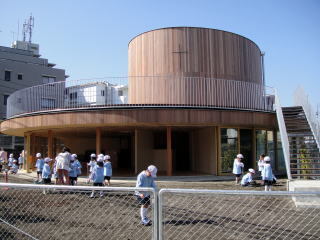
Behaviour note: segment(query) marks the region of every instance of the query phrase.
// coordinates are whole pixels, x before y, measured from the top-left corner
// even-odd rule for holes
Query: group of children
[[[21,153],[18,159],[18,160],[14,158],[14,154],[12,152],[9,156],[8,161],[6,163],[1,161],[0,166],[1,164],[0,171],[2,171],[2,166],[5,164],[7,164],[8,169],[7,167],[9,173],[11,174],[15,174],[19,171],[18,170],[22,168],[23,162],[23,158]]]
[[[96,154],[92,153],[90,156],[90,161],[87,165],[90,167],[89,172],[88,183],[92,182],[94,186],[101,186],[105,185],[110,186],[110,182],[112,174],[112,166],[110,160],[110,156],[108,155],[99,154],[97,159]],[[47,184],[51,183],[52,173],[53,171],[53,176],[56,180],[56,184],[59,184],[59,180],[60,178],[57,166],[58,162],[57,157],[52,165],[52,170],[51,172],[50,162],[53,160],[48,157],[44,158],[43,159],[41,153],[36,153],[36,162],[35,166],[37,170],[37,178],[36,183],[42,183]],[[77,185],[78,177],[81,175],[82,171],[81,172],[82,167],[80,162],[78,159],[77,154],[70,154],[70,162],[68,165],[68,184],[73,185]],[[94,197],[94,191],[91,196]]]
[[[261,178],[265,187],[265,191],[271,191],[271,187],[275,180],[275,177],[272,171],[272,168],[270,163],[271,161],[270,157],[263,154],[259,156],[258,167],[258,171],[260,172]],[[239,184],[241,175],[242,175],[244,167],[244,163],[242,162],[243,158],[244,158],[242,154],[238,154],[234,160],[233,169],[232,173],[236,176],[236,184]],[[241,186],[253,186],[258,184],[252,179],[255,174],[255,170],[251,168],[249,168],[247,173],[242,177],[241,182]]]

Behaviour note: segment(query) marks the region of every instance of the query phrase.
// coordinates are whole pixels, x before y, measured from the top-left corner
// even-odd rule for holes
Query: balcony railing
[[[273,112],[274,92],[272,88],[248,82],[207,78],[175,77],[127,77],[125,78],[112,78],[81,80],[49,83],[19,90],[10,95],[7,102],[7,118],[17,117],[23,115],[44,112],[93,108],[152,107],[183,107],[206,108],[233,109],[261,111]]]

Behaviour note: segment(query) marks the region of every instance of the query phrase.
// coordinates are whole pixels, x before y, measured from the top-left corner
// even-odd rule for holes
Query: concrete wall
[[[216,165],[217,157],[217,153],[216,149],[217,142],[215,138],[215,131],[216,131],[215,127],[209,127],[193,131],[191,135],[192,157],[192,170],[200,173],[211,174],[216,175],[217,173]]]

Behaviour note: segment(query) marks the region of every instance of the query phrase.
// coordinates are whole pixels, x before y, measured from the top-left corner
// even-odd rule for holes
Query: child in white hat
[[[77,155],[76,154],[72,154],[71,157],[74,158],[75,166],[76,164],[77,177],[78,177],[80,176],[82,171],[81,172],[82,166],[79,160],[78,159]]]
[[[37,182],[40,182],[42,178],[42,172],[44,165],[44,159],[41,158],[41,153],[37,153],[36,156],[36,163],[35,167],[37,168]]]
[[[154,178],[156,178],[157,169],[154,165],[150,165],[147,169],[141,172],[137,177],[136,187],[149,187],[156,188],[156,183],[154,182]],[[142,191],[140,192],[136,191],[135,194],[137,198],[139,205],[141,205],[140,212],[141,220],[141,224],[147,226],[151,225],[151,221],[147,216],[147,210],[150,204],[150,194],[147,192]]]
[[[9,154],[8,163],[8,167],[11,168],[14,160],[15,160],[14,156],[11,152],[11,154]]]
[[[89,171],[88,180],[87,182],[89,183],[91,179],[91,174],[93,169],[96,165],[96,155],[97,154],[93,153],[90,155],[90,160],[88,164],[86,165],[89,167]]]
[[[241,161],[243,159],[243,155],[241,154],[237,154],[236,158],[234,160],[233,169],[232,173],[236,176],[235,183],[238,184],[239,184],[241,175],[243,171],[244,165]]]
[[[19,169],[17,161],[15,158],[12,162],[12,164],[10,170],[11,175],[12,174],[16,174],[18,171],[18,167]]]
[[[104,175],[105,185],[110,186],[110,182],[112,174],[112,165],[110,160],[110,156],[109,155],[105,155],[104,158]]]
[[[264,159],[265,163],[263,167],[262,174],[262,179],[264,182],[265,187],[265,191],[271,191],[271,187],[273,182],[273,178],[274,176],[272,170],[272,168],[270,162],[271,160],[269,156],[266,156]]]
[[[248,173],[244,175],[241,181],[241,186],[245,186],[254,185],[255,183],[255,181],[253,179],[253,175],[255,174],[255,170],[251,168],[248,171]]]
[[[49,163],[53,160],[48,157],[47,156],[44,160],[44,164],[42,172],[42,178],[43,184],[50,184],[51,182],[51,171]],[[46,194],[48,190],[44,189],[43,192],[43,194]]]
[[[102,187],[103,186],[104,178],[104,171],[103,162],[103,158],[98,158],[97,163],[95,166],[92,170],[91,177],[91,181],[93,182],[93,186],[98,186]],[[90,196],[90,198],[93,198],[95,193],[95,191],[93,190]],[[100,192],[100,197],[104,196],[103,195],[103,193],[101,190]]]

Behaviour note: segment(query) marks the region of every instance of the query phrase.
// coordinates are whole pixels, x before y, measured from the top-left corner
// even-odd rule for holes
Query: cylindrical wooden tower
[[[205,28],[185,27],[173,27],[154,30],[138,35],[130,41],[128,49],[129,79],[129,103],[176,104],[209,104],[218,105],[217,99],[213,99],[212,95],[215,92],[221,92],[227,85],[237,81],[245,82],[243,86],[238,85],[233,88],[248,88],[248,83],[262,84],[261,52],[258,46],[252,41],[242,36],[232,33],[219,30]],[[194,78],[185,78],[188,77],[198,77],[198,81]],[[230,82],[224,80],[235,80]],[[213,98],[219,98],[217,95]]]

